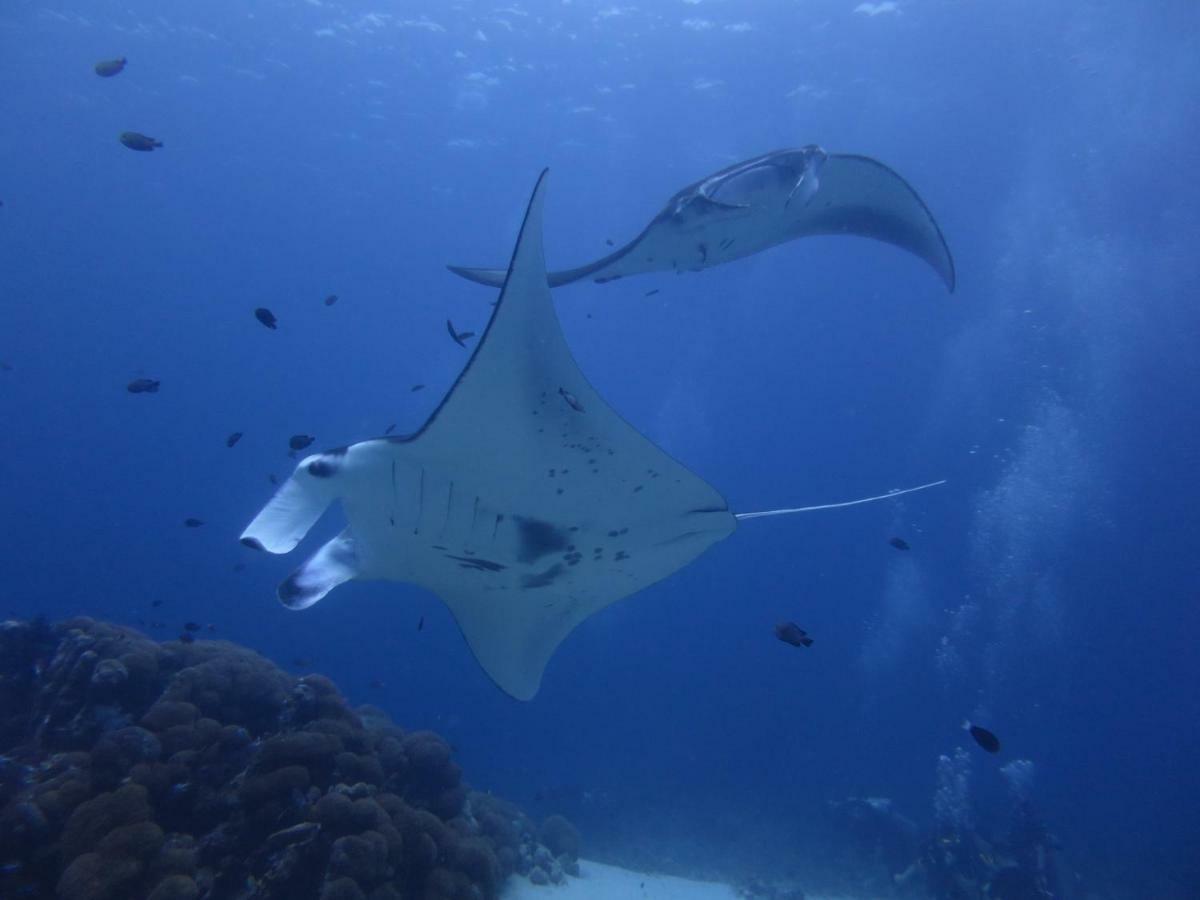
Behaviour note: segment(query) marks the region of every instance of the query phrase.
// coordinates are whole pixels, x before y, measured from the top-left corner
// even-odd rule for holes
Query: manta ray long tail
[[[735,514],[737,520],[743,520],[845,507],[894,498],[906,494],[945,484],[947,479],[937,481],[906,489],[894,490],[885,494],[864,498],[841,502],[809,506],[797,508],[787,508]]]

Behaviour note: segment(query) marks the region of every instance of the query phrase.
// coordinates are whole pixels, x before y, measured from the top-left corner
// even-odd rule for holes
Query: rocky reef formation
[[[517,871],[539,881],[561,880],[575,865],[579,839],[570,823],[553,816],[539,829],[515,805],[468,789],[446,741],[430,731],[405,732],[373,707],[350,708],[331,681],[317,674],[296,678],[249,650],[224,641],[156,642],[132,630],[81,618],[51,626],[44,622],[7,622],[0,625],[0,897],[75,900],[493,900],[507,876]]]

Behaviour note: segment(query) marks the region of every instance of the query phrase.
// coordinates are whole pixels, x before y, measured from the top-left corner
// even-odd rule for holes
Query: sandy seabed
[[[741,896],[730,884],[692,880],[673,876],[643,873],[614,866],[580,859],[580,877],[569,877],[563,885],[538,886],[519,876],[514,876],[502,893],[502,900],[738,900]],[[851,900],[846,898],[807,894],[808,900]]]

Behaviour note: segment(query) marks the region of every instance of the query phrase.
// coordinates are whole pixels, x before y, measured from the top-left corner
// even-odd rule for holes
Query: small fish
[[[232,432],[226,439],[226,444],[227,448],[231,448],[236,445],[243,435],[243,432]]]
[[[387,435],[392,433],[396,426],[396,423],[392,423],[385,429],[384,434]]]
[[[411,392],[416,392],[424,389],[426,385],[422,384],[414,384],[411,388]]]
[[[157,393],[160,385],[160,381],[155,379],[143,378],[138,378],[129,382],[127,386],[127,391],[134,394],[143,393]]]
[[[186,527],[195,528],[202,526],[204,522],[198,518],[190,517],[185,519],[183,523]]]
[[[259,322],[269,329],[276,330],[277,326],[277,318],[270,310],[264,307],[254,309],[254,316]]]
[[[648,291],[644,295],[644,297],[650,297],[655,295],[659,293],[661,290],[656,288]]]
[[[156,599],[151,602],[151,607],[156,608],[161,607],[164,601],[161,599]]]
[[[273,473],[268,474],[268,479],[271,484],[277,486],[279,483],[278,477]]]
[[[792,622],[786,622],[775,625],[775,635],[781,641],[795,647],[810,647],[813,643],[813,639],[808,636],[806,631]]]
[[[305,449],[314,442],[315,438],[309,435],[303,434],[297,434],[289,437],[289,447],[294,451],[299,451]]]
[[[163,142],[137,132],[123,132],[119,137],[119,141],[126,147],[132,150],[143,152],[150,152],[163,146]]]
[[[328,307],[334,305],[337,301],[339,297],[335,294],[331,294],[324,298],[324,305]]]
[[[571,408],[577,412],[584,413],[584,409],[582,405],[575,396],[561,387],[559,389],[559,393]]]
[[[187,632],[183,632],[178,636],[178,640],[182,643],[186,644],[190,644],[194,643],[195,639],[193,635]]]
[[[474,336],[474,332],[469,331],[457,332],[452,324],[451,320],[447,319],[446,324],[449,333],[453,340],[461,347],[465,348],[466,346],[464,342]]]
[[[105,60],[95,63],[94,70],[98,76],[108,78],[116,75],[123,71],[127,63],[127,59],[123,57],[118,59]]]
[[[417,630],[419,632],[423,630],[425,620],[423,615],[418,619]]]
[[[615,245],[613,240],[610,238],[611,239],[606,239],[606,245],[611,247]]]
[[[887,542],[893,547],[902,551],[909,551],[911,548],[907,541],[899,537],[893,537]]]
[[[184,624],[184,629],[189,632],[195,632],[201,630],[201,625],[193,621],[189,621]]]
[[[967,731],[979,746],[987,752],[993,754],[998,753],[1000,749],[1000,742],[997,736],[986,728],[973,724],[968,720],[964,720],[962,725],[963,729]]]

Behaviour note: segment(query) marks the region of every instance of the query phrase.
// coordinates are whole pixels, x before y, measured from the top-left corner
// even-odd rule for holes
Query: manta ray
[[[246,546],[282,554],[294,549],[332,502],[340,500],[348,525],[280,585],[278,598],[293,610],[312,606],[338,585],[357,578],[417,583],[446,602],[480,665],[502,690],[523,701],[535,696],[550,656],[569,633],[591,614],[672,574],[734,531],[739,520],[719,493],[625,422],[590,385],[572,357],[553,307],[543,255],[542,220],[546,173],[542,173],[530,200],[500,295],[487,325],[460,376],[422,427],[410,436],[385,436],[306,457],[240,536]],[[742,515],[747,518],[802,510],[773,510]]]
[[[739,259],[798,238],[821,235],[853,235],[884,241],[914,254],[932,266],[952,293],[956,284],[952,256],[937,223],[915,190],[897,173],[877,160],[854,154],[829,154],[816,145],[776,151],[724,168],[676,193],[636,238],[603,258],[576,268],[548,273],[551,288],[590,278],[599,283],[641,273],[697,271]],[[507,270],[451,266],[450,270],[470,280],[493,286],[502,285]]]

